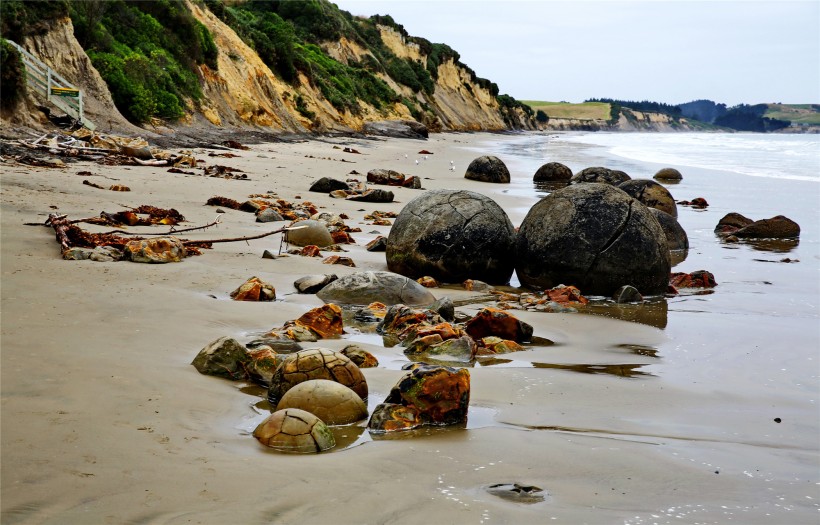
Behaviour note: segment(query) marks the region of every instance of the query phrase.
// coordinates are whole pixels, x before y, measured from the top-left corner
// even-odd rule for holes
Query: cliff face
[[[545,124],[539,125],[539,129],[561,131],[686,131],[695,129],[687,123],[686,119],[681,119],[677,122],[669,116],[659,113],[643,112],[622,108],[617,122],[613,123],[607,120],[599,119],[552,118]]]
[[[181,120],[166,124],[175,128],[196,127],[259,130],[271,132],[338,131],[361,131],[367,122],[414,119],[411,110],[402,102],[384,104],[378,109],[361,99],[356,113],[334,107],[303,73],[298,73],[291,83],[283,81],[238,34],[203,5],[189,0],[186,5],[196,19],[208,29],[219,51],[215,69],[201,63],[198,70],[203,96],[198,100],[187,100],[187,113]],[[503,108],[489,89],[474,81],[474,74],[451,58],[438,64],[433,90],[414,92],[411,88],[398,83],[384,72],[376,73],[399,97],[422,109],[416,116],[432,131],[456,131],[501,130],[512,128],[533,128],[533,121],[518,108]],[[100,130],[147,134],[164,128],[140,128],[129,123],[115,107],[109,90],[74,36],[71,20],[61,20],[45,35],[26,39],[23,46],[83,90],[88,117]],[[426,64],[428,59],[418,44],[407,39],[395,28],[378,25],[383,45],[399,58]],[[335,41],[324,42],[321,46],[326,54],[343,64],[360,63],[369,55],[375,60],[373,53],[358,43],[343,36]],[[32,111],[20,111],[18,121],[23,118]],[[28,125],[37,124],[29,119]]]

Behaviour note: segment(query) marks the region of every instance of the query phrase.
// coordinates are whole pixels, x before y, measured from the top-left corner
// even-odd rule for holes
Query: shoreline
[[[462,176],[477,144],[505,142],[504,135],[453,132],[421,140],[344,138],[252,144],[235,159],[212,159],[206,154],[223,150],[197,148],[196,157],[244,169],[251,181],[168,174],[165,168],[70,163],[64,170],[4,165],[2,204],[2,420],[2,522],[30,523],[130,522],[357,523],[365,522],[540,523],[554,518],[559,523],[640,523],[655,514],[672,521],[677,514],[689,521],[720,521],[733,515],[754,524],[777,518],[809,523],[816,518],[816,434],[819,424],[810,416],[816,388],[801,375],[770,377],[772,367],[805,368],[804,353],[817,343],[817,335],[806,330],[817,314],[790,302],[813,264],[739,266],[725,257],[760,257],[752,247],[717,248],[710,230],[725,208],[758,204],[753,195],[730,201],[707,170],[694,170],[672,191],[681,198],[704,188],[716,199],[707,213],[681,212],[681,220],[695,245],[684,268],[700,263],[721,270],[716,294],[670,301],[664,329],[599,316],[512,311],[556,344],[509,356],[513,364],[471,367],[471,404],[487,427],[433,431],[410,438],[377,439],[315,456],[290,456],[267,451],[245,432],[262,416],[243,385],[200,374],[189,364],[199,350],[218,337],[268,330],[322,303],[313,295],[296,295],[291,282],[305,274],[387,269],[383,254],[367,252],[363,245],[390,228],[364,224],[363,215],[376,209],[398,212],[419,191],[393,187],[397,201],[386,205],[343,201],[307,192],[310,182],[323,176],[345,179],[351,169],[388,168],[421,177],[424,189],[463,188],[487,194],[507,210],[520,207],[521,198],[497,186],[466,181]],[[61,260],[52,229],[21,226],[57,209],[73,219],[145,204],[178,209],[192,225],[210,223],[216,211],[203,203],[214,194],[237,199],[271,190],[290,202],[311,201],[321,210],[348,214],[357,244],[345,247],[358,268],[322,265],[320,258],[261,259],[263,249],[278,250],[279,236],[242,243],[225,243],[176,264],[154,265]],[[365,371],[372,403],[381,401],[401,374],[402,350],[360,341],[383,365]],[[269,231],[280,225],[254,223],[252,214],[227,209],[220,226],[187,238],[236,237]],[[486,485],[513,482],[532,484],[548,491],[547,502],[529,505],[511,503],[486,493]],[[275,285],[278,299],[275,303],[233,302],[227,295],[253,274]],[[83,186],[78,171],[92,171],[94,181],[129,185],[128,194]],[[774,357],[746,345],[779,348],[784,334],[801,351]],[[631,377],[597,371],[603,365],[630,366],[644,374]],[[816,225],[800,223],[807,229],[798,251],[816,249]],[[763,278],[778,284],[763,304],[757,299]],[[313,346],[342,349],[356,334],[347,339],[323,340]],[[587,373],[534,365],[586,365]],[[417,166],[412,156],[422,148],[435,152]],[[361,156],[333,149],[332,144],[355,146]],[[751,269],[748,276],[731,276],[732,268]],[[437,287],[435,295],[466,292]]]

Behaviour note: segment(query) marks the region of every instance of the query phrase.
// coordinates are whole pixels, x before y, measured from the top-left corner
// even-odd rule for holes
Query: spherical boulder
[[[567,182],[572,178],[573,174],[570,168],[561,163],[555,162],[551,162],[543,165],[534,173],[533,182]]]
[[[670,269],[669,250],[664,232],[649,210],[624,192],[610,185],[594,183],[572,185],[554,192],[534,205],[521,224],[516,245],[516,268],[521,284],[538,289],[551,288],[560,284],[574,285],[588,294],[610,296],[620,287],[626,284],[632,285],[646,295],[663,293],[666,289]]]
[[[466,179],[492,183],[510,183],[510,173],[504,162],[494,156],[482,156],[473,160],[469,165],[465,173]]]
[[[513,271],[514,263],[515,230],[504,210],[490,198],[474,192],[461,190],[430,190],[408,203],[396,219],[388,237],[386,255],[388,269],[414,279],[428,275],[443,283],[460,283],[467,279],[477,279],[493,284],[503,284],[508,283]]]
[[[688,237],[685,231],[679,223],[676,218],[656,208],[648,208],[656,219],[665,233],[669,250],[687,250],[689,247]]]
[[[271,406],[276,406],[288,390],[302,382],[315,379],[325,379],[337,382],[352,389],[363,400],[367,399],[368,391],[366,380],[358,367],[347,357],[340,353],[321,348],[314,348],[297,352],[286,357],[273,374],[267,396]]]
[[[300,409],[291,408],[277,411],[269,416],[254,430],[253,435],[261,444],[282,452],[309,454],[307,453],[316,453],[333,448],[336,444],[333,436],[326,424],[313,414]]]
[[[326,225],[322,222],[308,219],[296,222],[289,227],[294,229],[289,229],[286,233],[286,241],[291,244],[298,246],[302,246],[315,245],[321,247],[325,247],[334,244],[333,240]]]
[[[296,385],[286,392],[276,407],[276,411],[293,408],[300,409],[312,413],[328,425],[344,425],[354,423],[363,419],[368,416],[366,405],[358,395],[349,388],[334,381],[320,379],[305,381]]]
[[[679,181],[683,178],[681,173],[677,169],[673,168],[663,168],[655,174],[653,178],[660,180],[669,181]]]
[[[676,203],[670,192],[660,184],[654,181],[646,179],[633,179],[618,185],[619,188],[648,207],[658,209],[676,218],[678,215]]]
[[[571,184],[588,183],[602,183],[616,186],[631,179],[624,171],[613,170],[603,167],[589,167],[580,171],[573,176],[570,181]]]

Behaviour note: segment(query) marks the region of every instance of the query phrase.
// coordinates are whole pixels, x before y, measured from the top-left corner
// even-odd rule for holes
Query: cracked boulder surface
[[[493,183],[510,183],[510,174],[508,169],[502,160],[494,156],[482,156],[473,160],[469,165],[465,173],[465,178],[471,180]]]
[[[601,183],[617,186],[631,179],[629,175],[622,171],[613,170],[603,167],[589,167],[580,171],[573,176],[570,181],[571,184],[588,183]]]
[[[376,301],[389,305],[397,304],[420,305],[426,306],[432,304],[436,299],[429,291],[414,280],[396,273],[380,271],[366,271],[348,275],[334,281],[324,287],[317,293],[317,297],[328,303],[366,305]]]
[[[431,276],[441,283],[460,283],[467,279],[476,279],[492,284],[505,284],[509,282],[514,268],[515,229],[502,208],[490,198],[474,192],[462,190],[436,190],[427,192],[408,203],[396,219],[387,240],[386,258],[389,270],[414,279],[425,276]]]
[[[599,295],[610,296],[623,285],[632,285],[645,295],[661,294],[665,291],[670,271],[669,251],[664,231],[649,209],[622,191],[610,185],[595,183],[585,183],[557,190],[533,206],[522,223],[516,241],[516,270],[522,285],[540,289],[551,288],[560,284],[577,286],[585,295]]]
[[[621,184],[617,187],[648,207],[657,209],[677,218],[678,214],[675,200],[669,191],[659,183],[648,179],[632,179]]]

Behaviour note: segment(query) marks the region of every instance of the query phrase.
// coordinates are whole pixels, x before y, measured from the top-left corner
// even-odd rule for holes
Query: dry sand
[[[425,188],[465,188],[489,194],[507,210],[521,209],[521,198],[502,193],[499,187],[463,180],[463,170],[476,153],[466,148],[482,140],[505,140],[504,136],[445,134],[427,140],[336,140],[255,145],[236,159],[216,159],[197,149],[198,158],[246,170],[250,182],[165,173],[165,168],[111,167],[78,162],[63,170],[2,164],[2,523],[209,523],[390,523],[773,523],[809,523],[818,516],[809,498],[817,498],[818,485],[805,482],[817,462],[810,433],[796,442],[782,443],[767,433],[739,443],[725,428],[751,432],[748,415],[755,403],[735,402],[736,411],[725,411],[711,389],[690,388],[679,382],[616,375],[626,369],[640,374],[655,358],[640,353],[670,344],[668,334],[652,326],[578,314],[515,313],[558,344],[514,355],[508,364],[473,368],[469,427],[371,441],[359,426],[346,429],[352,445],[314,456],[283,455],[266,450],[248,434],[265,415],[254,406],[261,400],[245,385],[200,375],[189,363],[202,347],[223,335],[245,338],[294,318],[322,302],[312,295],[296,295],[291,282],[305,274],[387,269],[383,254],[365,252],[364,244],[390,228],[364,225],[363,214],[377,209],[397,212],[419,192],[399,187],[395,203],[378,205],[337,200],[306,190],[321,175],[344,179],[351,169],[389,168],[420,176]],[[320,258],[261,259],[264,249],[279,250],[279,235],[246,243],[220,244],[178,264],[154,265],[61,260],[52,229],[22,225],[43,220],[53,210],[75,219],[144,204],[178,209],[193,226],[214,220],[216,210],[203,204],[215,194],[239,200],[271,190],[288,201],[299,195],[325,210],[350,215],[349,225],[363,228],[348,249],[358,268],[322,265]],[[308,345],[339,349],[354,339],[376,355],[382,366],[364,371],[370,388],[370,408],[382,400],[399,376],[406,359],[399,348],[383,348],[372,335],[352,333],[349,338]],[[251,214],[227,209],[218,228],[185,236],[192,239],[252,235],[282,225],[256,224]],[[514,482],[532,484],[547,490],[546,502],[527,505],[505,501],[484,491],[486,485]],[[275,284],[279,300],[274,303],[233,303],[227,294],[253,275]],[[604,373],[573,373],[530,363],[616,365]],[[82,180],[130,186],[131,193],[117,193],[82,185]],[[434,294],[463,298],[468,292],[434,288]],[[332,144],[357,148],[361,155],[343,153]],[[779,509],[778,497],[787,497],[792,513]],[[421,148],[435,153],[416,165]],[[77,176],[83,169],[109,178]],[[518,211],[510,215],[517,226],[523,215]]]

